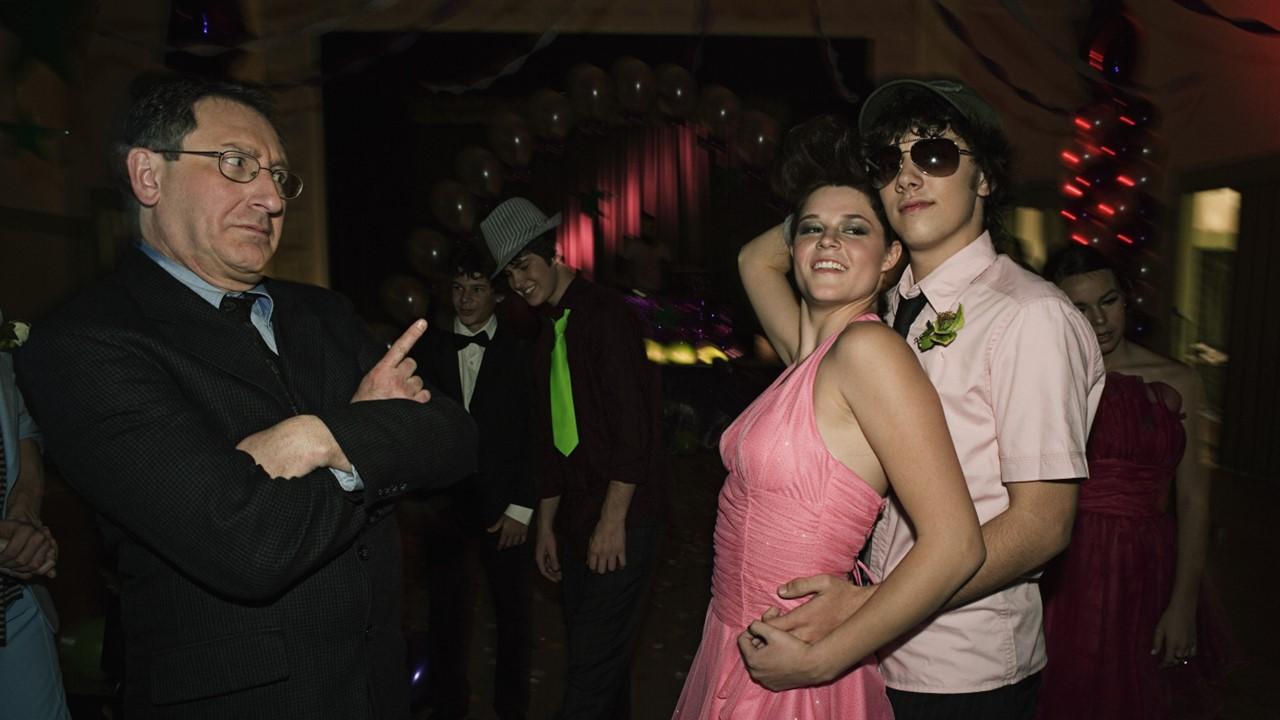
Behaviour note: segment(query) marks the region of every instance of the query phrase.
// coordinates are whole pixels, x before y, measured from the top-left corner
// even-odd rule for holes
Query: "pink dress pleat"
[[[775,693],[751,680],[737,647],[737,636],[772,605],[787,611],[801,603],[778,598],[777,587],[793,578],[825,573],[842,574],[851,571],[885,501],[871,487],[829,453],[817,429],[813,405],[814,379],[821,361],[839,334],[824,341],[809,357],[786,370],[723,434],[720,445],[722,459],[729,473],[720,494],[714,539],[715,553],[711,601],[704,624],[702,640],[672,718],[679,719],[848,720],[893,718],[875,658],[870,656],[831,683]],[[870,322],[878,318],[868,313],[857,320]]]

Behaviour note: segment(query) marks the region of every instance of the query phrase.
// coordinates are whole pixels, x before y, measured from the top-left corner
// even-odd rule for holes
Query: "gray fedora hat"
[[[859,132],[865,135],[880,122],[881,116],[894,100],[905,92],[922,90],[934,94],[958,110],[964,118],[976,125],[997,129],[1001,128],[1000,116],[985,100],[969,87],[957,81],[945,79],[899,79],[883,84],[868,96],[861,107],[858,120]]]
[[[528,243],[561,224],[561,214],[557,213],[549,218],[535,205],[525,198],[513,197],[498,205],[480,224],[480,230],[488,249],[495,260],[496,269],[491,277],[496,277],[524,248]]]

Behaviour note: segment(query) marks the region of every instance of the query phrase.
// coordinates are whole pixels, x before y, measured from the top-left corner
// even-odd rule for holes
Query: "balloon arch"
[[[567,72],[565,91],[544,87],[531,93],[519,106],[520,112],[501,111],[487,123],[487,147],[472,144],[459,149],[454,157],[452,178],[437,181],[429,190],[429,207],[436,225],[417,227],[404,239],[404,255],[413,273],[386,277],[380,289],[381,305],[400,327],[428,313],[433,295],[442,297],[448,284],[450,258],[457,243],[474,242],[479,220],[501,198],[509,180],[528,180],[535,153],[562,154],[576,133],[593,139],[638,127],[672,127],[680,129],[683,155],[677,162],[702,163],[701,173],[706,176],[706,149],[734,159],[749,172],[759,173],[771,164],[779,149],[780,124],[764,111],[745,109],[735,92],[715,83],[700,88],[690,71],[671,62],[652,68],[639,58],[619,57],[608,72],[590,63],[578,63]],[[615,246],[599,250],[601,203],[613,200],[609,191],[597,188],[570,196],[557,240],[565,260],[590,275],[618,251],[617,236],[636,236],[643,212],[639,196],[615,202],[627,216],[627,227],[612,233]],[[728,349],[728,329],[720,318],[711,327],[695,329],[695,337],[650,337],[650,357],[661,362],[653,342],[686,347],[691,340],[700,347],[710,344]],[[670,315],[672,308],[654,306],[642,298],[633,298],[650,321]],[[678,167],[671,172],[691,174],[698,168]],[[723,359],[724,354],[702,351],[701,356]],[[645,181],[627,177],[626,184],[641,184]],[[676,202],[696,204],[696,200],[677,198]]]

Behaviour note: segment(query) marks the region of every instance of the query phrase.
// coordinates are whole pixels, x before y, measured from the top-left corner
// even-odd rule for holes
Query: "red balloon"
[[[573,111],[568,99],[558,92],[545,88],[535,92],[530,100],[530,124],[534,134],[543,138],[556,141],[563,141],[573,129]]]
[[[624,111],[634,114],[645,114],[652,105],[656,92],[656,80],[652,71],[646,63],[634,57],[623,57],[616,61],[613,67],[613,73],[619,105]]]
[[[472,196],[460,183],[450,180],[444,180],[435,184],[430,192],[429,202],[433,216],[447,229],[460,234],[469,234],[474,228],[476,212],[475,202]]]
[[[429,278],[448,272],[447,264],[449,260],[450,244],[447,238],[437,231],[429,228],[418,228],[405,241],[405,253],[410,267],[421,276]]]
[[[772,162],[778,149],[779,127],[772,117],[760,111],[748,111],[742,115],[737,138],[737,152],[748,165],[757,168],[766,167]]]
[[[720,85],[710,85],[703,90],[699,104],[699,111],[702,122],[711,132],[714,137],[725,138],[736,123],[740,109],[740,101],[733,92]]]
[[[478,196],[488,198],[494,198],[500,195],[503,186],[504,170],[499,160],[491,151],[475,146],[468,146],[459,152],[455,162],[455,173],[469,191]]]
[[[517,168],[527,167],[532,157],[532,137],[522,117],[514,113],[503,113],[496,117],[489,129],[488,137],[490,145],[499,158],[510,167]]]
[[[678,118],[688,116],[697,107],[698,99],[696,83],[690,73],[684,68],[678,65],[668,63],[657,67],[657,78],[658,106],[663,113]]]
[[[575,66],[570,70],[569,79],[570,97],[576,114],[587,121],[600,122],[608,118],[612,111],[614,101],[611,84],[607,75],[597,66],[584,63]]]
[[[381,285],[380,296],[384,310],[401,326],[406,326],[418,319],[426,316],[429,306],[427,289],[420,281],[412,277],[401,275],[394,275],[387,278]]]

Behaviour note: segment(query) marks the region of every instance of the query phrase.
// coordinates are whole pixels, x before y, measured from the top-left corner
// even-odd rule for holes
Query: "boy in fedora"
[[[543,321],[533,352],[533,429],[539,502],[534,561],[543,576],[562,585],[568,644],[568,669],[564,702],[558,717],[591,719],[628,717],[630,649],[641,617],[641,597],[653,562],[666,485],[660,445],[661,396],[656,371],[645,359],[640,322],[618,295],[587,280],[556,257],[554,231],[560,222],[560,214],[549,218],[527,198],[512,198],[499,205],[480,225],[485,242],[514,293],[538,311]]]

